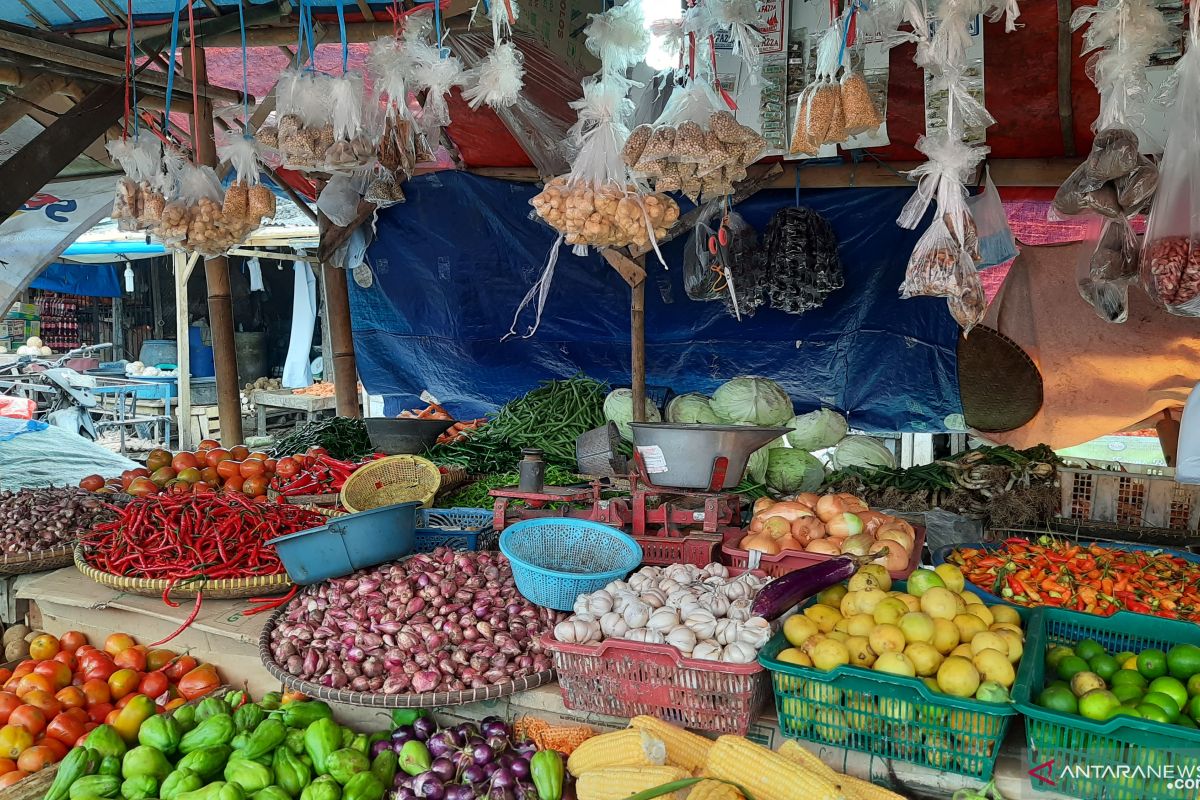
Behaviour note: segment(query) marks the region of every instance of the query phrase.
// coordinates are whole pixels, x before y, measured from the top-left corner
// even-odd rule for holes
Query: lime
[[[1130,651],[1122,651],[1114,656],[1118,663],[1124,665],[1126,661],[1132,658],[1135,658],[1135,654]]]
[[[1171,697],[1179,708],[1186,706],[1188,701],[1188,694],[1184,685],[1181,681],[1173,677],[1165,676],[1153,680],[1148,687],[1148,692],[1160,692],[1166,694]]]
[[[1172,718],[1161,708],[1151,703],[1142,703],[1136,708],[1142,718],[1156,722],[1165,723],[1170,723]]]
[[[1186,681],[1194,675],[1200,674],[1200,647],[1190,644],[1180,644],[1171,648],[1167,654],[1167,666],[1170,675],[1181,681]]]
[[[1115,687],[1125,685],[1129,685],[1136,686],[1144,690],[1149,682],[1139,672],[1129,669],[1121,669],[1114,674],[1110,682],[1111,686]]]
[[[1046,657],[1046,664],[1051,670],[1056,669],[1059,662],[1067,656],[1074,655],[1074,651],[1070,648],[1060,645],[1052,646],[1047,652]]]
[[[1056,686],[1058,687],[1069,688],[1069,683],[1065,681],[1058,679],[1054,679],[1047,684],[1047,687]]]
[[[1187,714],[1193,719],[1200,719],[1200,695],[1191,699],[1187,707]]]
[[[1120,660],[1121,667],[1124,669],[1135,670],[1137,669],[1137,655],[1130,655],[1123,660]]]
[[[1121,702],[1112,692],[1104,689],[1095,689],[1084,695],[1078,702],[1079,713],[1087,719],[1099,721],[1107,719],[1115,713]]]
[[[1137,671],[1150,680],[1166,675],[1167,671],[1166,656],[1160,649],[1148,649],[1138,655],[1136,661]]]
[[[1088,660],[1090,670],[1098,675],[1106,681],[1111,681],[1112,677],[1121,668],[1116,659],[1109,655],[1103,653]]]
[[[1114,716],[1128,716],[1137,718],[1141,718],[1142,714],[1134,704],[1128,703],[1123,703],[1115,712]]]
[[[1069,681],[1076,673],[1083,672],[1088,670],[1088,665],[1085,660],[1075,655],[1069,655],[1058,662],[1056,669],[1058,676],[1065,681]]]
[[[1078,713],[1078,703],[1073,693],[1066,686],[1047,686],[1038,697],[1038,704],[1052,710],[1064,713]]]
[[[1196,722],[1190,717],[1185,714],[1181,714],[1173,721],[1177,724],[1185,727],[1194,728],[1198,727]]]
[[[1196,695],[1200,694],[1200,674],[1197,674],[1187,679],[1186,685],[1189,695]]]
[[[1139,706],[1151,704],[1161,709],[1172,719],[1179,715],[1179,707],[1172,697],[1162,692],[1149,692],[1143,698]]]
[[[1140,687],[1128,684],[1113,686],[1112,691],[1122,703],[1134,701],[1140,702],[1144,692]]]
[[[1092,639],[1085,639],[1078,642],[1074,647],[1075,654],[1089,662],[1097,656],[1105,654],[1105,650],[1099,643]]]

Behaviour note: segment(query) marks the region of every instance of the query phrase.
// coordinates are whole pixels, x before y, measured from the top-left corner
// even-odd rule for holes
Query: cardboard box
[[[23,345],[28,337],[40,336],[41,332],[40,320],[10,319],[0,320],[0,333]]]
[[[528,0],[522,3],[517,26],[534,34],[546,45],[547,49],[584,73],[590,73],[599,69],[599,60],[587,50],[584,41],[583,29],[588,23],[588,14],[601,12],[605,6],[596,2],[583,2],[579,0]]]
[[[25,303],[14,303],[8,313],[9,317],[37,318],[39,314],[38,308],[35,304]]]

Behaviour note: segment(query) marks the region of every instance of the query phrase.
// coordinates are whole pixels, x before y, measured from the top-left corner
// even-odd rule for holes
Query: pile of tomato
[[[221,684],[215,667],[199,663],[193,656],[138,645],[131,636],[118,632],[107,637],[101,649],[91,646],[83,633],[71,630],[60,637],[42,633],[29,641],[30,659],[20,662],[15,669],[0,668],[0,788],[10,786],[28,775],[57,763],[96,726],[106,724],[135,731],[148,716],[173,709],[192,699],[206,695]]]

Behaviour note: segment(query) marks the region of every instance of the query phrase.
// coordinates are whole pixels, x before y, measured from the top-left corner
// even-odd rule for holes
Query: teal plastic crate
[[[493,512],[487,509],[463,508],[439,509],[418,509],[416,527],[414,552],[430,552],[440,546],[446,546],[458,550],[474,551],[480,549],[480,540],[484,533],[492,528]]]
[[[777,660],[780,651],[790,646],[781,629],[760,652],[759,661],[770,671],[779,727],[785,736],[908,762],[985,781],[991,777],[1002,742],[1017,711],[1016,706],[958,698],[930,690],[920,679],[888,674],[848,665],[827,672]],[[1026,670],[1024,657],[1016,678],[1019,685]],[[1026,628],[1030,611],[1017,608]],[[904,581],[895,581],[892,588],[903,592]],[[814,598],[802,607],[816,603]]]
[[[1195,800],[1200,791],[1200,730],[1129,717],[1118,717],[1101,723],[1077,715],[1054,711],[1033,702],[1046,684],[1044,653],[1048,647],[1058,644],[1072,645],[1083,638],[1094,638],[1112,654],[1126,650],[1136,653],[1152,648],[1168,651],[1174,644],[1200,644],[1200,625],[1127,612],[1102,617],[1043,607],[1034,612],[1026,642],[1028,679],[1013,693],[1017,707],[1024,716],[1030,769],[1052,761],[1051,767],[1040,770],[1057,785],[1033,778],[1034,788],[1053,791],[1085,800]],[[1177,778],[1185,782],[1175,786]]]

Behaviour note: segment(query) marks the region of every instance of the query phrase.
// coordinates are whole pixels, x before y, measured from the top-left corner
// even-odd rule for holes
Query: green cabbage
[[[856,435],[845,437],[835,448],[830,458],[832,467],[838,470],[852,466],[868,468],[895,468],[896,464],[895,457],[882,441],[869,436]]]
[[[768,460],[765,478],[766,485],[774,492],[784,494],[816,491],[820,487],[824,477],[824,467],[816,457],[807,452],[793,448],[767,448]]]
[[[683,424],[719,424],[720,420],[712,410],[709,398],[696,392],[677,396],[668,403],[666,410],[666,418],[668,422]]]
[[[769,463],[769,445],[752,452],[747,462],[745,475],[757,484],[764,484]]]
[[[837,412],[831,409],[822,408],[809,413],[795,416],[787,425],[794,429],[785,435],[792,447],[810,452],[834,446],[847,435],[848,427],[846,419]]]
[[[762,426],[780,426],[792,419],[794,412],[790,398],[780,385],[766,378],[750,376],[742,376],[733,379],[718,387],[710,402],[712,409],[721,420],[733,424],[748,424]]]
[[[603,406],[604,419],[615,423],[623,439],[627,441],[632,441],[632,431],[630,424],[633,418],[633,402],[631,389],[622,388],[613,390],[605,399]],[[647,422],[661,422],[660,411],[648,396],[645,400],[645,417]]]

